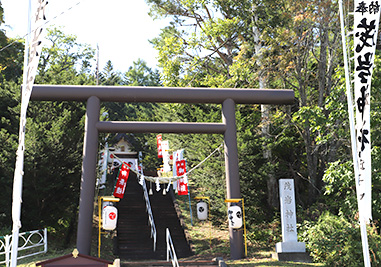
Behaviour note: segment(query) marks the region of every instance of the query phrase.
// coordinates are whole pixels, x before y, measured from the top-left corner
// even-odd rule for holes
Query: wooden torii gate
[[[292,104],[294,100],[294,92],[290,90],[258,89],[232,89],[210,88],[135,87],[117,86],[81,86],[59,85],[34,85],[31,96],[31,100],[38,101],[87,101],[83,154],[83,159],[77,235],[77,248],[81,254],[90,255],[93,214],[96,178],[96,169],[98,149],[98,132],[152,133],[171,133],[224,134],[224,145],[227,199],[241,198],[238,164],[238,158],[235,111],[235,104]],[[174,122],[99,121],[101,101],[106,102],[140,102],[163,103],[209,103],[222,104],[222,123],[196,123]],[[239,259],[243,257],[244,251],[242,231],[235,231],[229,229],[231,259]]]

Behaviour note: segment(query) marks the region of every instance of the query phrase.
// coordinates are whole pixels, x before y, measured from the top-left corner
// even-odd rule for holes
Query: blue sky
[[[63,31],[67,34],[73,34],[77,36],[80,43],[86,43],[90,45],[95,49],[98,43],[100,50],[100,68],[103,68],[107,60],[111,60],[115,69],[123,72],[127,71],[132,62],[140,58],[146,61],[151,68],[156,68],[157,62],[156,58],[157,54],[148,40],[158,36],[160,29],[168,25],[168,21],[158,20],[153,20],[148,14],[149,8],[144,0],[49,0],[47,12],[48,27],[55,26],[63,26]],[[27,31],[27,22],[28,6],[29,0],[0,0],[4,11],[6,26],[1,27],[7,31],[7,36],[12,37],[21,37],[25,35]],[[32,0],[32,2],[37,2],[37,0]]]

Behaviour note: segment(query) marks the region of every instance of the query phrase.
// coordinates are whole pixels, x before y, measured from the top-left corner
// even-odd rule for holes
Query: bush
[[[336,216],[326,212],[321,216],[316,224],[312,224],[309,222],[305,222],[302,228],[301,235],[301,239],[306,243],[306,247],[314,261],[324,263],[328,266],[349,266],[354,267],[359,266],[363,266],[362,244],[359,226],[350,223],[343,217]],[[381,244],[381,239],[374,227],[372,228],[368,227],[368,239],[372,266],[380,266],[381,262],[381,253],[378,248]]]

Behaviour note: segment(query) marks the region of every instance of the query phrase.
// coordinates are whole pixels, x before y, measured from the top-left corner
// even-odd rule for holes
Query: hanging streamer
[[[156,183],[155,181],[156,186],[156,190],[157,192],[160,191],[160,184],[159,179],[156,179]]]

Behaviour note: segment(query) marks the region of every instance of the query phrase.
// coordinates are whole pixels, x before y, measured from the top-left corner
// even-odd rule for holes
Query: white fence
[[[145,179],[142,180],[142,185],[145,199],[146,203],[146,208],[148,215],[148,221],[151,227],[151,238],[153,238],[153,242],[154,242],[153,246],[153,250],[156,251],[156,229],[153,216],[151,207],[148,195]]]
[[[166,235],[167,253],[167,261],[170,261],[171,258],[172,267],[179,267],[179,265],[177,257],[170,233],[169,229],[167,227],[166,230]]]
[[[20,259],[40,254],[47,252],[47,228],[44,229],[21,233],[19,235],[19,246],[18,251],[19,251],[17,259]],[[9,267],[11,257],[12,235],[7,235],[5,236],[0,236],[0,264],[4,264]]]

